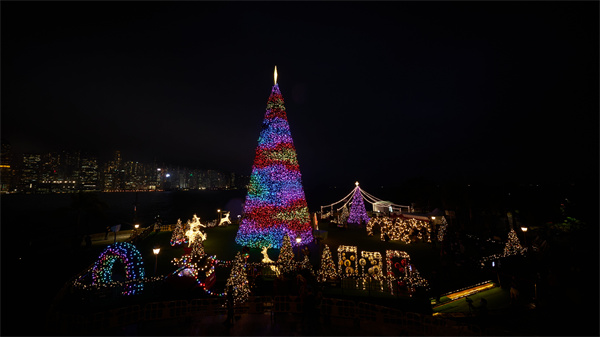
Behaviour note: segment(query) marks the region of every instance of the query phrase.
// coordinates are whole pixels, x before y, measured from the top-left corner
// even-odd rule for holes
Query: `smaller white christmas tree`
[[[504,256],[509,256],[513,255],[522,254],[524,253],[524,249],[520,244],[519,240],[516,233],[513,228],[511,229],[508,235],[508,240],[505,246],[504,251]]]
[[[339,224],[343,224],[346,223],[349,217],[349,211],[347,205],[344,205],[342,211],[341,215],[339,217]]]
[[[246,266],[245,261],[240,252],[238,252],[234,260],[230,275],[226,283],[226,289],[229,289],[229,286],[232,286],[233,290],[234,303],[237,304],[244,303],[248,298],[250,291],[248,280],[246,272]]]
[[[331,252],[328,246],[329,245],[325,245],[322,255],[320,269],[318,270],[317,279],[320,282],[325,282],[325,281],[337,278],[338,276],[335,265],[333,261]]]
[[[296,266],[294,262],[294,254],[292,248],[291,242],[289,236],[285,234],[278,258],[277,262],[279,265],[279,270],[283,273],[290,272],[295,270]]]

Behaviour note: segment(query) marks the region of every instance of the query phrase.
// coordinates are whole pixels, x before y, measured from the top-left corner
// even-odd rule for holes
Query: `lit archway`
[[[129,243],[118,242],[109,246],[102,252],[92,269],[93,285],[107,285],[114,282],[112,275],[115,262],[120,261],[124,266],[126,280],[122,295],[132,295],[140,293],[143,289],[143,280],[145,277],[145,273],[141,254],[135,246]]]

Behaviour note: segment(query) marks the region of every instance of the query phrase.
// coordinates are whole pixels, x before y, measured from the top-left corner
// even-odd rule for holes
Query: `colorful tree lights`
[[[142,257],[139,251],[133,244],[122,242],[118,242],[108,246],[101,254],[92,268],[92,285],[107,285],[113,282],[113,268],[116,262],[120,261],[124,266],[127,282],[123,291],[122,295],[133,295],[137,294],[143,290],[143,284],[142,280],[145,276]]]
[[[178,246],[182,244],[187,242],[187,240],[183,230],[183,225],[180,218],[179,220],[178,218],[176,226],[172,234],[172,237],[170,241],[171,246]]]
[[[334,279],[338,278],[338,274],[335,267],[335,263],[333,261],[331,252],[329,247],[326,243],[322,255],[321,260],[321,264],[317,274],[317,279],[319,282],[323,282]]]
[[[308,209],[301,181],[301,177],[295,149],[288,123],[283,100],[278,84],[275,83],[270,94],[264,119],[258,142],[242,219],[235,241],[240,245],[259,248],[271,245],[274,248],[280,248],[286,234],[293,238],[300,237],[303,245],[313,241],[312,231]]]
[[[358,186],[358,182],[355,182],[357,191],[355,191],[352,202],[350,212],[348,219],[348,223],[358,224],[365,223],[365,224],[369,222],[369,218],[367,215],[364,203],[362,194],[360,192],[360,187]]]

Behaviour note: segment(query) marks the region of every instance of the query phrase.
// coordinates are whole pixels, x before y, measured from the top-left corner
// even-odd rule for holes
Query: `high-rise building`
[[[20,190],[26,193],[35,193],[37,189],[40,178],[41,155],[28,153],[23,155],[23,158],[20,181]]]
[[[7,140],[3,139],[1,140],[0,161],[0,193],[6,193],[11,192],[14,188],[14,170],[13,159],[11,145]]]
[[[87,154],[82,154],[81,159],[79,189],[85,191],[101,191],[100,179],[97,157]]]

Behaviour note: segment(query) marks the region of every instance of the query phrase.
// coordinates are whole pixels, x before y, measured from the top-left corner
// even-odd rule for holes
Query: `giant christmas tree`
[[[292,244],[297,245],[295,238],[301,237],[300,244],[306,244],[313,241],[312,231],[307,204],[301,181],[301,177],[295,149],[291,135],[283,100],[277,81],[277,72],[275,67],[275,82],[268,100],[267,107],[258,142],[243,214],[235,241],[240,245],[259,248],[271,245],[274,248],[280,248],[285,234],[292,238]]]

